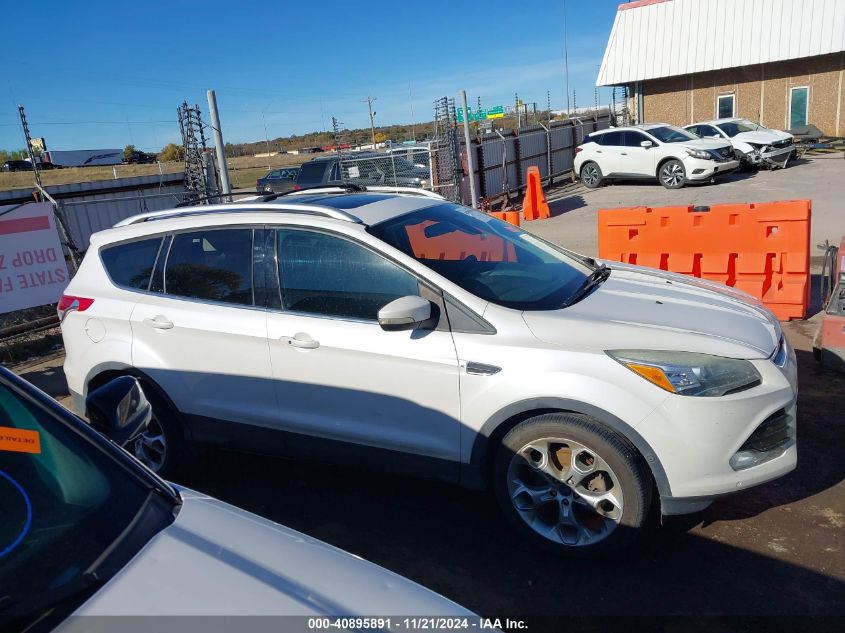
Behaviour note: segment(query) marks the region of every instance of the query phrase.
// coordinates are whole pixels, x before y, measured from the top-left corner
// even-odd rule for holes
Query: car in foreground
[[[757,167],[784,168],[795,152],[793,136],[786,132],[769,129],[746,119],[736,118],[724,118],[685,126],[686,130],[702,138],[730,141],[740,158],[743,167]]]
[[[149,434],[150,407],[136,379],[123,376],[90,393],[86,402],[90,426],[30,384],[0,366],[0,627],[3,631],[98,631],[124,627],[102,616],[304,616],[301,629],[307,631],[307,616],[388,619],[392,616],[424,615],[469,618],[473,614],[452,602],[404,578],[329,545],[198,492],[164,482],[118,446],[132,442],[138,432]]]
[[[323,186],[332,186],[350,184],[365,186],[425,187],[429,185],[430,172],[427,168],[416,166],[403,157],[373,152],[356,152],[339,156],[334,154],[312,159],[301,166],[294,189],[305,189]]]
[[[574,169],[585,186],[594,189],[607,180],[620,179],[656,179],[667,189],[678,189],[689,183],[711,181],[714,177],[732,172],[739,166],[730,142],[699,138],[687,131],[661,122],[627,127],[613,128],[594,132],[586,136],[582,144],[577,147],[574,162]]]
[[[426,191],[338,187],[139,215],[92,236],[89,250],[59,304],[68,385],[80,411],[86,395],[120,374],[139,377],[153,405],[153,423],[135,446],[136,457],[160,474],[187,465],[193,445],[297,456],[315,463],[328,459],[441,479],[476,489],[492,487],[507,518],[528,538],[559,553],[586,556],[610,551],[634,540],[654,504],[666,515],[702,510],[716,497],[778,478],[796,466],[796,367],[794,353],[774,316],[751,295],[716,283],[619,263],[603,263],[552,245],[523,230]]]
[[[256,191],[264,193],[284,193],[293,189],[299,172],[299,167],[288,167],[271,170],[263,177],[256,180]]]

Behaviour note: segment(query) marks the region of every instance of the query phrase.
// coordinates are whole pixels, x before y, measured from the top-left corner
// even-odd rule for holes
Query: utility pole
[[[568,54],[567,20],[566,17],[566,0],[563,0],[563,10],[564,18],[563,22],[564,30],[564,51],[565,73],[565,84],[567,99],[567,118],[569,118],[570,113],[569,90]]]
[[[361,101],[368,104],[369,115],[371,124],[371,130],[373,150],[374,152],[376,148],[375,134],[374,127],[374,117],[376,113],[372,108],[372,103],[378,99],[374,97],[368,96]]]
[[[231,192],[231,188],[229,180],[227,162],[220,121],[218,111],[215,90],[207,90],[207,97],[212,128],[214,136],[217,159],[218,163],[220,184],[220,194],[226,196],[230,196]],[[230,202],[232,197],[229,197]]]
[[[471,200],[473,208],[477,208],[478,204],[475,185],[475,176],[474,178],[475,166],[474,153],[471,143],[467,102],[466,91],[462,89],[461,94],[462,105],[464,113],[463,121],[465,148],[467,159],[467,167],[469,174],[469,179]]]
[[[340,172],[342,182],[345,182],[345,170],[343,169],[341,148],[340,147],[340,127],[342,124],[334,115],[332,118],[332,127],[335,146]]]

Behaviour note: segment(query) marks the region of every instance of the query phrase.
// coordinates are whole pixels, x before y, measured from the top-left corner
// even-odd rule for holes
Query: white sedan
[[[736,118],[725,118],[689,125],[685,129],[702,138],[730,141],[739,154],[743,166],[785,167],[787,162],[794,154],[794,140],[791,134],[782,131],[769,129],[746,119]]]

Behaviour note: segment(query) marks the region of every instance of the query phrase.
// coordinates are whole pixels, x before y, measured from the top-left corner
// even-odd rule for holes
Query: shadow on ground
[[[830,488],[845,479],[845,462],[838,447],[845,445],[845,426],[840,422],[845,378],[817,368],[809,352],[799,353],[802,390],[799,406],[799,466],[793,475],[720,501],[699,516],[666,519],[664,526],[652,526],[635,547],[603,561],[583,561],[557,558],[522,541],[505,523],[491,495],[467,491],[439,483],[334,466],[228,453],[212,453],[201,459],[180,482],[336,545],[410,578],[486,616],[566,616],[601,620],[601,616],[763,616],[845,617],[845,582],[816,570],[826,569],[827,553],[796,563],[753,552],[757,540],[807,533],[800,516],[764,520],[759,514]],[[713,523],[726,523],[759,535],[725,542],[720,533],[703,530]],[[734,621],[722,626],[704,619],[706,630],[737,630]]]

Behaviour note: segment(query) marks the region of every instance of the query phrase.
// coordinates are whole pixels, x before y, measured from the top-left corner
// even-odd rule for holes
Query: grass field
[[[168,162],[168,163],[137,165],[121,165],[101,167],[72,168],[42,171],[42,182],[45,186],[152,175],[163,173],[174,173],[182,171],[184,167],[183,162]],[[230,182],[234,188],[253,188],[256,180],[264,175],[271,168],[298,165],[312,157],[304,155],[283,154],[269,157],[258,158],[251,156],[228,158]],[[8,173],[0,172],[0,191],[33,187],[34,177],[33,172],[18,172]]]

